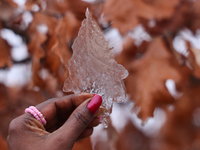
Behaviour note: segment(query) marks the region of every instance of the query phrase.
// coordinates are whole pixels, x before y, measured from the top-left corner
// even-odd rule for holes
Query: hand
[[[64,97],[60,98],[56,98],[48,100],[36,106],[37,109],[42,113],[48,123],[44,126],[30,114],[26,113],[13,120],[10,124],[9,129],[9,134],[7,139],[8,143],[9,150],[40,150],[38,149],[47,150],[71,150],[73,146],[76,141],[91,135],[93,131],[93,127],[97,126],[100,123],[97,117],[98,109],[103,99],[98,95],[93,96],[92,94],[88,94],[84,93],[84,94],[71,95]]]

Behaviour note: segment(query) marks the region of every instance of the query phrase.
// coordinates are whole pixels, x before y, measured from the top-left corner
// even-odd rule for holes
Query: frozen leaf
[[[122,80],[128,76],[128,71],[121,65],[117,64],[113,57],[113,55],[108,43],[105,39],[102,33],[97,26],[97,25],[92,19],[91,15],[87,9],[86,14],[86,19],[82,23],[82,25],[79,31],[78,36],[74,43],[72,47],[73,50],[73,54],[67,65],[69,72],[69,76],[65,82],[63,90],[66,92],[73,91],[74,93],[78,93],[85,92],[98,94],[103,97],[102,109],[104,110],[102,116],[105,124],[105,117],[111,113],[112,105],[114,101],[119,102],[123,102],[126,97],[124,88]]]

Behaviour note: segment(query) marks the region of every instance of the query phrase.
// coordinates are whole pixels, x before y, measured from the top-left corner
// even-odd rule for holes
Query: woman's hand
[[[9,150],[40,150],[38,149],[47,150],[71,150],[75,142],[80,139],[87,137],[91,135],[93,131],[93,127],[97,126],[99,123],[97,116],[98,111],[97,111],[100,106],[102,102],[102,98],[98,95],[93,96],[92,94],[82,94],[72,95],[60,98],[56,98],[48,100],[36,106],[37,109],[42,113],[48,123],[44,126],[30,114],[26,113],[13,120],[10,124],[9,129],[9,134],[7,139],[8,143]]]

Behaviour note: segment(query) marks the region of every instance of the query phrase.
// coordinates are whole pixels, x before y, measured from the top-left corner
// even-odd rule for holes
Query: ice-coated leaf
[[[72,47],[73,51],[73,54],[67,65],[66,65],[69,71],[69,77],[66,79],[63,90],[66,92],[73,91],[71,92],[78,93],[85,92],[98,94],[103,97],[103,102],[101,107],[103,111],[102,116],[101,114],[102,119],[102,123],[106,126],[105,119],[111,112],[112,106],[114,101],[119,102],[123,102],[126,97],[125,91],[122,80],[128,76],[128,72],[123,66],[118,64],[114,59],[112,52],[112,48],[110,48],[108,43],[104,37],[102,32],[99,29],[96,23],[92,20],[92,16],[87,8],[86,15],[86,19],[82,21],[82,25],[79,30],[78,36],[74,43]]]

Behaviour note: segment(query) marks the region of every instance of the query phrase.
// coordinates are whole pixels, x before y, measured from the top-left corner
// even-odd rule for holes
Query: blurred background
[[[116,103],[113,108],[112,114],[108,119],[109,126],[105,130],[101,124],[94,130],[94,134],[89,138],[83,140],[76,143],[73,150],[184,150],[200,150],[200,0],[72,0],[0,0],[0,150],[7,150],[6,138],[8,133],[8,125],[12,119],[24,113],[24,109],[31,105],[35,105],[53,97],[60,97],[66,95],[62,90],[63,85],[65,80],[68,76],[68,72],[65,66],[72,55],[73,51],[71,47],[75,38],[77,37],[78,31],[82,21],[85,17],[85,10],[88,8],[112,47],[114,47],[113,51],[116,61],[121,64],[129,71],[129,75],[124,81],[128,96],[126,102],[120,104]]]

